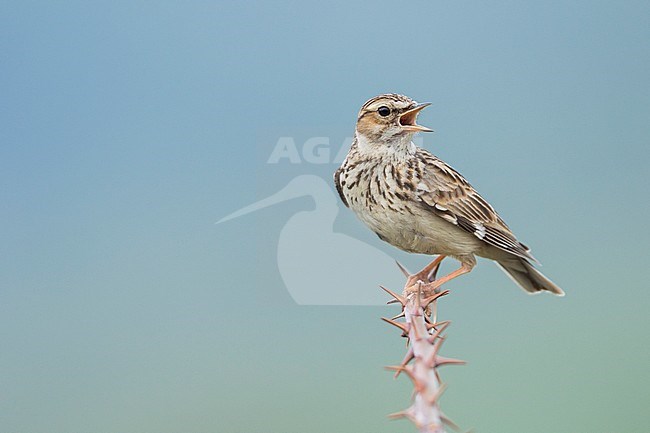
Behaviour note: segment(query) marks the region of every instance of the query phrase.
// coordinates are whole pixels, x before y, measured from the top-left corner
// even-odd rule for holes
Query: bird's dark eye
[[[377,111],[380,116],[385,117],[389,115],[391,111],[388,107],[384,106],[380,106]]]

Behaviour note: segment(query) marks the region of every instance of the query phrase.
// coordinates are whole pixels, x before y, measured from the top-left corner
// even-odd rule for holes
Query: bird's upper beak
[[[433,132],[433,130],[423,126],[416,124],[417,114],[432,103],[420,103],[413,108],[407,111],[400,115],[399,119],[399,123],[402,128],[407,131],[412,132]]]

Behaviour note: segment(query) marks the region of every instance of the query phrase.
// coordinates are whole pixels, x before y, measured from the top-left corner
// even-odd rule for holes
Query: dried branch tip
[[[405,277],[409,278],[411,275],[409,271],[398,261],[397,260],[395,261],[398,267],[404,275]]]
[[[392,300],[388,302],[391,303],[398,302],[403,306],[407,305],[406,304],[406,300],[404,297],[397,294],[383,286],[380,285],[379,287],[395,299]]]
[[[405,334],[408,334],[410,326],[410,325],[411,324],[398,322],[388,318],[380,318],[384,321],[392,325],[397,327],[402,330]]]

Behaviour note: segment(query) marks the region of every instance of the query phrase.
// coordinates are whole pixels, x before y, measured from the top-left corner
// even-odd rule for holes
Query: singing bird
[[[383,240],[407,252],[439,256],[419,273],[410,276],[406,289],[415,290],[416,283],[421,282],[424,291],[433,291],[445,283],[472,270],[478,256],[493,260],[527,293],[547,291],[560,296],[564,295],[564,291],[533,267],[532,262],[537,262],[526,245],[520,242],[495,210],[470,184],[463,176],[443,161],[424,149],[417,147],[411,140],[415,133],[433,131],[416,123],[417,116],[429,103],[418,103],[407,96],[396,94],[383,94],[368,100],[361,108],[358,115],[354,140],[346,158],[334,175],[335,185],[342,201],[372,230]],[[456,259],[462,264],[457,270],[437,279],[432,278],[435,269],[447,255]]]

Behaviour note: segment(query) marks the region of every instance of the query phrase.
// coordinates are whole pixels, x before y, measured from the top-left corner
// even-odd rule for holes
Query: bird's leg
[[[417,286],[418,282],[422,282],[424,284],[423,287],[432,282],[432,277],[437,271],[439,266],[442,261],[446,256],[440,255],[433,260],[433,261],[420,271],[418,273],[410,275],[407,280],[404,290],[409,292],[408,288],[413,288],[409,291],[417,291]]]
[[[422,286],[422,293],[428,296],[432,294],[440,287],[444,284],[464,274],[469,273],[473,269],[473,265],[465,263],[462,263],[460,267],[456,270],[442,277]]]

